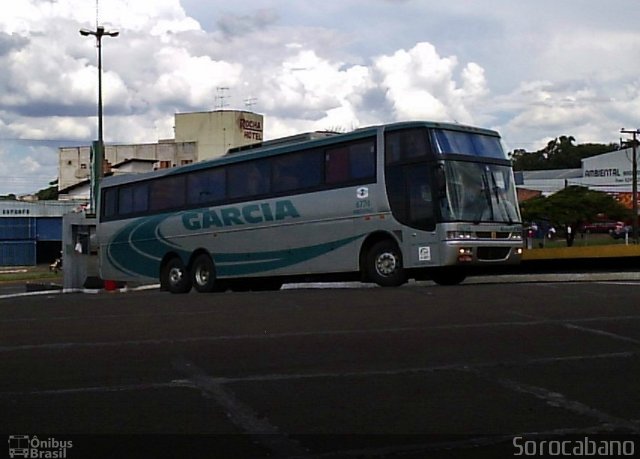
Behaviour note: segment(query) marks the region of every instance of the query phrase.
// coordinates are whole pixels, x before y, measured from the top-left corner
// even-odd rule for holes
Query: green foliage
[[[581,159],[613,151],[619,147],[615,144],[594,144],[590,143],[586,144],[574,145],[575,138],[571,136],[561,136],[549,142],[545,148],[535,152],[528,152],[525,150],[516,150],[510,154],[514,165],[514,169],[518,171],[523,170],[540,170],[581,168]]]
[[[57,185],[53,185],[55,186],[50,186],[49,188],[43,189],[37,192],[36,195],[37,196],[39,200],[57,200],[58,196],[58,189]]]
[[[629,218],[630,214],[629,210],[609,195],[605,193],[578,186],[570,186],[548,197],[539,197],[521,203],[521,211],[524,221],[547,221],[556,228],[561,228],[565,230],[568,246],[572,245],[576,233],[583,224],[596,220],[604,215],[611,219],[624,219]],[[566,231],[571,226],[572,232]]]

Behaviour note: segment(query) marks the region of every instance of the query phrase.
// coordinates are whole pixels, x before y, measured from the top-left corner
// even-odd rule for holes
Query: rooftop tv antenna
[[[217,87],[216,90],[217,90],[217,94],[215,98],[215,108],[219,110],[221,110],[225,108],[229,104],[225,101],[228,99],[227,91],[229,91],[229,87]]]
[[[254,97],[250,97],[245,99],[244,100],[245,107],[249,110],[252,110],[252,107],[256,105],[258,99]]]

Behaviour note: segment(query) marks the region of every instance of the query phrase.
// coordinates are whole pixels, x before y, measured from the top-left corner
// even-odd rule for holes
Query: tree
[[[528,152],[523,149],[516,149],[510,155],[512,159],[515,170],[575,169],[580,168],[582,159],[604,153],[610,152],[619,148],[618,144],[584,144],[574,145],[576,139],[572,136],[563,135],[548,142],[544,148],[535,152]]]
[[[49,187],[38,191],[36,194],[38,200],[58,200],[58,181],[57,179],[49,183]]]
[[[58,190],[57,185],[55,185],[48,188],[44,189],[41,190],[36,193],[38,200],[57,200],[58,196]]]
[[[570,186],[548,197],[535,198],[521,203],[522,218],[527,221],[548,221],[555,227],[564,229],[567,246],[571,247],[574,243],[575,235],[579,228],[586,223],[593,221],[603,214],[612,219],[624,219],[629,217],[629,210],[609,195],[605,193],[578,186]]]

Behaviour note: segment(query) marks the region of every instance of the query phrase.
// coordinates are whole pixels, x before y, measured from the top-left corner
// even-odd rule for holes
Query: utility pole
[[[638,207],[637,184],[637,135],[640,134],[640,129],[632,130],[625,130],[623,127],[620,132],[624,134],[630,134],[633,136],[632,145],[632,206],[633,210],[632,233],[632,237],[635,243],[638,243]]]
[[[97,114],[98,122],[98,140],[93,145],[92,172],[92,176],[90,192],[90,204],[92,213],[96,213],[99,200],[99,183],[103,176],[104,145],[103,132],[103,112],[102,89],[102,40],[103,36],[116,37],[120,34],[116,31],[108,31],[102,26],[97,25],[95,31],[84,29],[80,29],[81,36],[94,36],[96,39],[96,44],[98,52],[98,110]]]

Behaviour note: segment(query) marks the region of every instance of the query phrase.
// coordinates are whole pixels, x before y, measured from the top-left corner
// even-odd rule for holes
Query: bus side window
[[[427,164],[401,164],[388,167],[386,173],[387,192],[393,215],[400,223],[422,230],[433,231],[435,227],[435,214]]]
[[[386,164],[392,164],[403,161],[412,160],[427,159],[429,152],[429,143],[426,129],[407,129],[385,133],[385,140]]]
[[[233,165],[228,167],[228,198],[239,198],[263,195],[269,193],[270,189],[270,162],[265,160],[260,161],[255,161],[242,164]]]
[[[272,160],[273,176],[272,191],[277,192],[302,190],[315,187],[322,183],[322,152],[317,151],[313,152],[308,152],[292,154],[274,158]]]
[[[328,184],[332,184],[349,181],[349,166],[348,147],[342,147],[334,149],[328,150],[327,149],[325,158],[326,164],[325,175],[326,173],[326,181]]]
[[[318,186],[322,184],[323,174],[323,164],[324,156],[321,151],[317,151],[311,154],[301,154],[303,166],[297,169],[297,172],[299,176],[300,188],[309,188]]]
[[[326,166],[326,183],[333,184],[361,180],[369,178],[375,178],[375,149],[373,141],[365,141],[363,142],[353,143],[338,148],[328,149],[325,156]]]
[[[375,175],[375,149],[372,142],[365,142],[367,143],[355,144],[350,147],[349,157],[350,159],[350,179],[360,179],[374,177]]]
[[[151,182],[150,191],[150,210],[158,211],[178,208],[184,205],[185,201],[185,189],[186,181],[184,175],[180,176],[166,177]]]
[[[225,198],[225,174],[224,169],[219,169],[208,170],[191,174],[187,176],[187,200],[188,204],[197,204],[220,201]]]
[[[118,213],[121,215],[125,215],[133,213],[133,198],[132,187],[120,187],[118,194]]]
[[[117,210],[117,198],[118,188],[109,188],[104,191],[103,196],[103,203],[102,205],[103,209],[102,218],[110,218],[116,216]]]
[[[146,212],[148,209],[148,186],[145,182],[140,184],[129,186],[119,188],[118,199],[118,214],[123,215]]]
[[[435,230],[435,221],[433,201],[427,166],[406,167],[406,182],[408,197],[408,220],[410,225],[417,228],[425,230]]]

